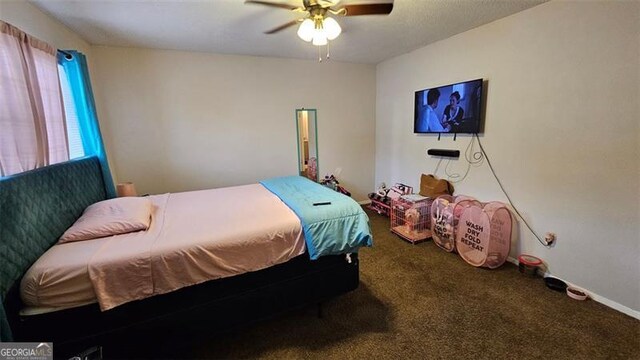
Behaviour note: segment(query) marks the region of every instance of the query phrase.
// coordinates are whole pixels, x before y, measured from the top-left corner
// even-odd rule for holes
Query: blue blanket
[[[300,176],[291,176],[269,179],[260,182],[263,186],[280,198],[301,220],[308,252],[311,259],[315,260],[324,255],[333,255],[356,252],[360,246],[372,246],[372,238],[369,227],[367,216],[359,204],[349,197]],[[331,203],[327,205],[312,205],[316,203],[327,203]]]

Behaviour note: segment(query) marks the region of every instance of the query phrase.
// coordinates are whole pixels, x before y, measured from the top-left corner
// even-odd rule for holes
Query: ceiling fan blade
[[[304,19],[298,19],[289,22],[277,27],[265,32],[265,34],[273,34],[292,26],[293,26],[302,21]]]
[[[348,5],[344,5],[344,10],[346,11],[345,16],[375,15],[385,15],[390,13],[393,9],[393,3],[383,3],[379,4],[370,4]]]
[[[254,4],[258,4],[267,6],[281,8],[289,10],[294,10],[298,8],[297,6],[294,6],[286,4],[278,3],[274,3],[266,1],[254,0],[245,0],[245,4],[250,3]]]

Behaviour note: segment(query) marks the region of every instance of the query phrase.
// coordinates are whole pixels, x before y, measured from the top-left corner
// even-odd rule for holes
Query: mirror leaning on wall
[[[298,155],[298,163],[299,175],[306,177],[314,181],[318,182],[318,154],[317,131],[317,109],[306,109],[302,108],[296,110],[297,139]]]

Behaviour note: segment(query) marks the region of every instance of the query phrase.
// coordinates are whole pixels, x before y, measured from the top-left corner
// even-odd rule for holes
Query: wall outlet
[[[545,238],[544,238],[547,245],[552,245],[556,240],[556,234],[554,233],[548,232],[545,234]]]

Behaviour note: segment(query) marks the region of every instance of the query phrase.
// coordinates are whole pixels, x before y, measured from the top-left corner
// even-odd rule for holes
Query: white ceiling
[[[180,50],[232,54],[310,59],[317,59],[318,48],[299,39],[296,34],[296,26],[273,35],[264,35],[264,31],[300,17],[300,13],[252,4],[244,4],[242,0],[176,1],[106,1],[32,0],[33,4],[68,26],[91,44]],[[330,43],[332,60],[374,64],[379,62],[534,6],[547,0],[395,0],[393,12],[389,16],[379,15],[336,18],[343,28],[342,35]],[[390,0],[342,0],[340,4],[391,2]],[[298,6],[303,0],[271,0]]]

